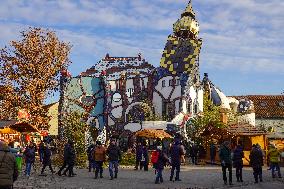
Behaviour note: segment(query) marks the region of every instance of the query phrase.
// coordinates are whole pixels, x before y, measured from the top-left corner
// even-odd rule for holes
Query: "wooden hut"
[[[204,131],[202,135],[203,135],[206,140],[205,142],[206,154],[206,161],[210,160],[210,144],[213,142],[217,149],[216,157],[215,158],[216,162],[219,162],[219,155],[218,153],[220,144],[227,140],[231,141],[231,146],[233,150],[237,144],[241,144],[244,148],[244,155],[245,157],[243,159],[244,165],[249,165],[249,157],[251,149],[253,144],[259,144],[264,152],[267,152],[267,143],[266,134],[265,132],[258,129],[254,126],[249,124],[236,124],[230,126],[226,128],[220,128],[210,127]]]

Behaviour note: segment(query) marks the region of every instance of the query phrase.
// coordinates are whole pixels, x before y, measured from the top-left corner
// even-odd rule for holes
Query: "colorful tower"
[[[163,52],[160,64],[161,67],[165,68],[174,75],[180,76],[183,73],[187,74],[190,76],[192,84],[199,83],[200,79],[199,66],[199,56],[202,43],[202,39],[198,38],[199,30],[199,26],[198,22],[195,17],[195,14],[192,7],[191,1],[190,0],[184,12],[181,14],[181,18],[176,21],[173,26],[173,34],[169,35],[165,48]]]

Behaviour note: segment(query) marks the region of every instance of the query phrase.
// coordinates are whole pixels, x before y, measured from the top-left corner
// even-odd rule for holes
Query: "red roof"
[[[232,96],[235,98],[239,100],[242,99],[247,99],[253,101],[255,110],[256,118],[284,118],[284,95],[248,95],[246,96]]]

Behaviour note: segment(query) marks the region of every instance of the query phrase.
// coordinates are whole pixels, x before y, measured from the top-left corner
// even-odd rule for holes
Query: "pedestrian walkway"
[[[229,188],[262,189],[277,189],[284,188],[284,179],[271,179],[271,172],[264,169],[263,173],[264,183],[254,184],[254,180],[251,168],[244,168],[244,183],[238,183],[236,181],[235,174],[233,174],[233,186],[224,186],[222,178],[221,168],[217,166],[182,166],[181,179],[183,180],[179,182],[173,182],[169,181],[170,172],[169,168],[166,168],[164,174],[164,183],[160,184],[154,184],[155,178],[153,169],[149,169],[149,171],[134,171],[134,167],[129,167],[121,168],[117,179],[109,180],[109,174],[107,169],[104,170],[104,178],[100,179],[94,179],[94,173],[89,173],[87,169],[76,169],[77,176],[72,178],[66,177],[60,177],[57,175],[51,175],[51,173],[46,170],[47,176],[41,176],[38,174],[32,174],[30,178],[22,176],[15,182],[15,189],[47,188],[58,189],[74,189],[80,188],[84,189],[99,188],[113,189],[111,188],[128,189],[146,189],[177,188],[181,189],[192,188],[198,189]]]

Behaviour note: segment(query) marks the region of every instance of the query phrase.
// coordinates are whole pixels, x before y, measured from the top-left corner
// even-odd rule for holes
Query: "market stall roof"
[[[18,132],[40,132],[39,130],[30,124],[25,122],[20,122],[16,123],[10,126],[9,128],[10,128]]]
[[[250,136],[262,135],[266,135],[266,132],[265,132],[261,130],[260,130],[254,126],[249,124],[236,124],[234,125],[230,125],[226,130],[230,133],[236,135],[243,135],[241,136],[245,135]]]
[[[14,130],[10,128],[0,128],[0,134],[15,134],[18,133]]]
[[[7,127],[9,127],[9,126],[14,124],[18,121],[16,120],[0,120],[0,129]]]
[[[161,138],[159,139],[168,138],[173,138],[172,136],[163,130],[153,129],[144,129],[140,131],[137,131],[135,135],[138,137],[153,138]]]
[[[284,139],[284,133],[270,133],[272,134],[268,134],[267,137],[267,138],[272,139]]]

